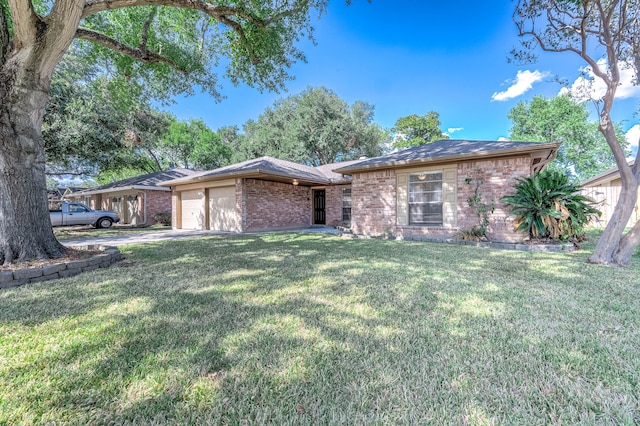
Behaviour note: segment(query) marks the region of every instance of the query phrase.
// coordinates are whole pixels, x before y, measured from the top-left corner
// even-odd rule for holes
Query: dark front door
[[[313,203],[314,211],[314,217],[313,224],[326,224],[325,205],[325,190],[314,190],[314,205]]]

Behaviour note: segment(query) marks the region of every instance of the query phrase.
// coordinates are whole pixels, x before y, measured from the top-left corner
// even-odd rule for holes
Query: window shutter
[[[446,226],[456,226],[457,194],[457,176],[456,167],[443,169],[443,224]]]

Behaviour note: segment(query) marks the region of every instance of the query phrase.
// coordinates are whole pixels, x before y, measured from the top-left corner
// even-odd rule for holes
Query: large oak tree
[[[191,93],[196,85],[218,98],[218,67],[223,58],[227,77],[234,83],[244,82],[261,90],[279,90],[288,78],[287,69],[292,63],[305,58],[294,44],[302,37],[311,35],[311,13],[323,13],[327,0],[267,0],[261,1],[211,0],[0,0],[0,263],[59,257],[65,249],[54,237],[50,224],[46,198],[44,146],[41,127],[53,75],[57,65],[74,40],[78,41],[84,56],[100,65],[104,72],[119,76],[120,85],[113,90],[135,91],[142,86],[158,99],[167,99],[178,93]]]
[[[389,136],[387,132],[373,122],[374,106],[362,101],[357,101],[350,105],[342,99],[334,92],[324,87],[309,87],[302,92],[277,101],[260,115],[257,120],[250,120],[243,125],[244,134],[234,139],[235,161],[243,161],[263,155],[267,155],[316,166],[342,161],[357,159],[362,156],[371,157],[381,155],[383,143],[387,142]]]
[[[640,69],[640,3],[636,0],[518,0],[513,16],[523,41],[523,49],[513,52],[517,60],[528,62],[535,60],[535,50],[576,55],[582,59],[596,77],[604,83],[606,91],[601,100],[599,129],[612,153],[621,175],[621,194],[614,211],[589,261],[593,263],[623,266],[628,265],[632,255],[640,242],[640,221],[626,234],[625,228],[636,205],[640,183],[640,151],[633,166],[627,162],[624,144],[619,140],[611,115],[620,81],[621,67],[625,66],[633,68],[637,76]],[[606,63],[603,67],[600,62],[603,57]]]

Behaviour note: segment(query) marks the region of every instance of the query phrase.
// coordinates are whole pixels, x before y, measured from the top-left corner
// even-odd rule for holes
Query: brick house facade
[[[241,232],[307,227],[314,225],[328,225],[349,224],[354,234],[366,236],[388,236],[411,239],[430,238],[449,238],[478,224],[480,220],[477,211],[468,202],[477,189],[483,203],[493,205],[487,236],[495,241],[511,241],[522,239],[513,229],[513,223],[506,206],[499,202],[501,198],[512,193],[516,178],[529,176],[534,172],[542,170],[554,158],[559,145],[527,142],[477,141],[460,141],[444,140],[374,158],[313,167],[267,157],[260,158],[166,182],[161,185],[171,187],[173,195],[173,227],[187,229],[206,229]]]
[[[70,198],[78,202],[83,202],[92,209],[114,211],[118,213],[121,218],[120,224],[141,225],[151,225],[155,223],[154,217],[159,213],[172,213],[172,201],[170,189],[159,185],[160,182],[187,176],[194,172],[184,169],[171,169],[168,170],[134,177],[74,193]]]
[[[482,203],[494,206],[494,211],[489,216],[488,238],[497,241],[517,241],[522,239],[522,235],[514,231],[513,220],[509,215],[508,207],[500,202],[501,198],[512,193],[517,178],[528,177],[534,172],[542,170],[554,157],[559,144],[462,141],[441,141],[409,149],[342,168],[337,172],[352,173],[352,199],[353,207],[351,229],[354,234],[366,236],[388,236],[402,239],[451,238],[465,230],[470,230],[481,222],[476,209],[470,206],[468,200],[474,196],[477,184]],[[430,175],[436,176],[438,200],[432,204],[440,209],[433,223],[411,223],[412,197],[419,196],[412,193],[412,181]]]
[[[163,184],[172,188],[172,226],[177,229],[204,229],[239,232],[302,228],[317,225],[335,226],[344,223],[345,196],[350,196],[350,178],[332,172],[332,167],[351,165],[356,161],[345,162],[317,167],[307,166],[269,157],[255,159],[210,171],[201,172],[188,177],[167,182]],[[211,201],[226,199],[220,203]]]

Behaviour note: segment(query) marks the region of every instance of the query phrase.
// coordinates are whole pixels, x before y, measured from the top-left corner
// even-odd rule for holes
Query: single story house
[[[162,183],[171,187],[173,195],[173,227],[185,229],[205,229],[236,232],[292,228],[313,225],[350,224],[353,234],[370,236],[392,235],[397,238],[450,237],[479,223],[477,213],[467,201],[474,193],[474,182],[481,182],[479,189],[484,200],[495,203],[495,211],[490,216],[489,236],[495,240],[512,241],[523,238],[513,230],[513,221],[504,205],[499,202],[500,198],[513,192],[514,178],[531,176],[535,172],[543,170],[556,155],[560,143],[448,140],[436,142],[403,150],[379,157],[313,167],[267,157],[252,160]]]
[[[333,172],[334,168],[345,167],[357,161],[351,161],[315,167],[269,157],[255,159],[209,171],[199,172],[186,177],[165,182],[161,185],[171,186],[173,195],[172,226],[178,229],[204,229],[233,232],[240,232],[307,227],[311,225],[335,225],[350,221],[350,177]]]
[[[121,218],[120,224],[143,225],[150,225],[154,223],[153,217],[158,213],[171,212],[171,193],[169,188],[160,185],[163,181],[186,177],[195,172],[187,169],[177,168],[138,176],[73,193],[69,198],[75,201],[82,202],[93,209],[102,210],[109,210],[118,213]]]
[[[600,174],[581,183],[582,189],[582,194],[591,198],[598,203],[598,209],[603,213],[592,225],[598,227],[605,227],[607,224],[619,199],[621,191],[621,176],[618,168],[616,167]],[[639,198],[627,226],[632,228],[640,218],[640,192]],[[632,161],[629,165],[633,165]]]

